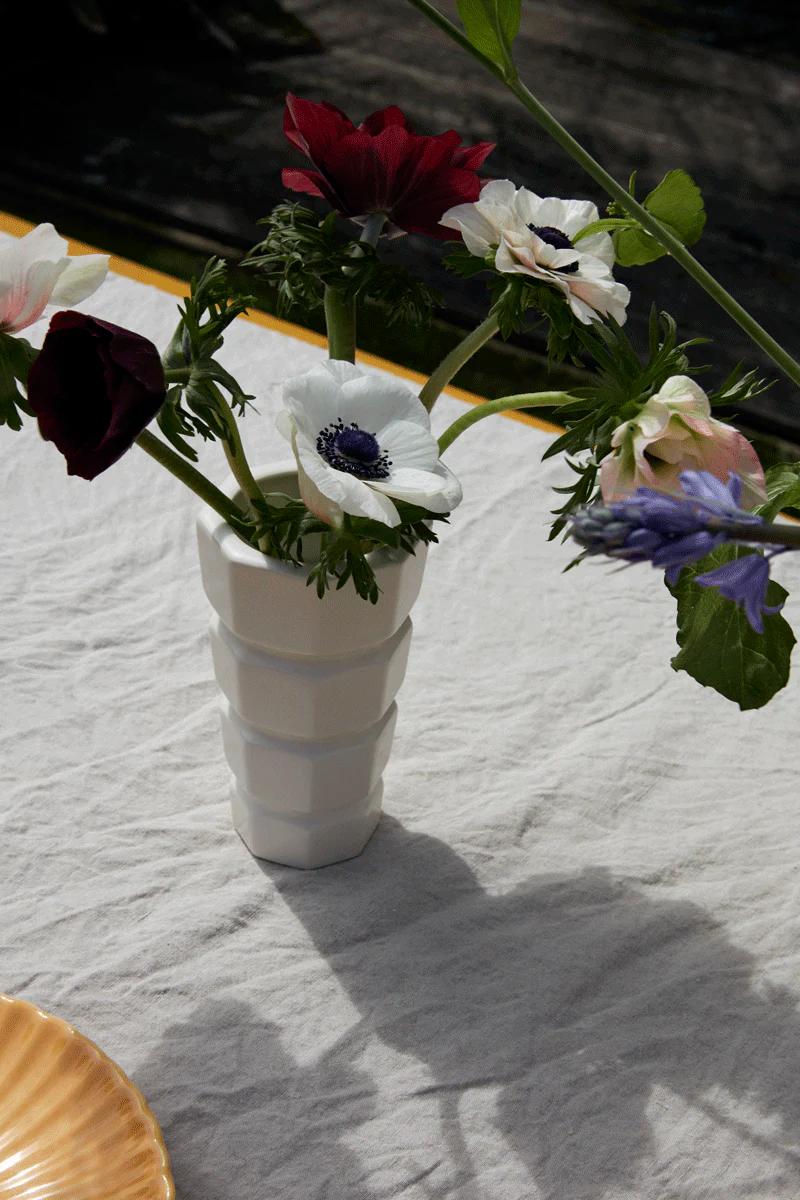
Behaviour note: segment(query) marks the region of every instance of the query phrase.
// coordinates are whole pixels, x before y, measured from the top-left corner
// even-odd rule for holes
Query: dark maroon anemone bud
[[[66,459],[69,474],[92,480],[121,457],[158,412],[165,399],[166,385],[159,352],[149,340],[131,331],[73,310],[54,314],[41,351],[31,367],[27,381],[29,403],[37,417],[42,438],[53,442]]]
[[[445,228],[438,223],[448,208],[478,199],[482,183],[476,172],[494,147],[490,142],[462,147],[460,135],[452,130],[436,136],[417,135],[400,109],[394,106],[372,113],[357,128],[342,111],[329,104],[308,101],[288,93],[283,125],[287,139],[311,161],[314,170],[286,168],[281,175],[285,188],[323,198],[344,217],[361,219],[372,213],[385,213],[390,223],[388,233],[420,233],[444,240],[459,236],[457,232]]]

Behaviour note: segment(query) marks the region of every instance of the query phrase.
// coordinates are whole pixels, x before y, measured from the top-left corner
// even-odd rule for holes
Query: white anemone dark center
[[[573,243],[567,235],[557,228],[548,226],[538,226],[529,222],[528,228],[541,239],[558,250],[567,249],[573,249]],[[578,270],[579,264],[577,261],[560,267],[552,268],[563,273],[573,273]]]
[[[355,421],[347,425],[339,418],[322,429],[317,437],[316,447],[319,454],[334,468],[366,481],[385,479],[390,475],[391,461],[382,450],[375,435],[360,428]]]

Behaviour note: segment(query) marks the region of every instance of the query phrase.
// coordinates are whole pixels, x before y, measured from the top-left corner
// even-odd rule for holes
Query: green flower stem
[[[237,505],[199,471],[148,430],[144,430],[136,439],[136,444],[189,488],[205,503],[220,515],[241,536],[240,528],[245,519],[245,515]]]
[[[189,366],[177,368],[164,368],[164,376],[167,383],[188,383],[193,369]]]
[[[658,241],[683,268],[778,366],[789,379],[800,386],[800,365],[747,311],[690,252],[677,237],[660,222],[603,168],[541,104],[519,79],[509,80],[507,85],[550,136],[631,216]]]
[[[332,285],[326,285],[324,292],[324,309],[328,341],[328,350],[330,359],[354,362],[356,346],[356,296],[349,297],[341,290]],[[360,245],[375,247],[387,218],[386,213],[372,213],[366,219],[360,239]],[[357,247],[354,256],[364,255]]]
[[[502,81],[506,82],[506,73],[503,69],[473,46],[465,34],[442,13],[426,0],[409,0],[410,3],[476,59],[489,71]]]
[[[246,457],[237,422],[233,412],[224,397],[220,395],[218,409],[226,424],[228,435],[223,442],[226,458],[231,471],[250,503],[263,501],[263,492],[253,475]]]
[[[477,405],[470,409],[449,426],[439,439],[439,452],[441,456],[459,436],[480,420],[498,413],[512,410],[542,407],[551,408],[575,402],[577,397],[565,392],[539,392],[541,393],[522,394],[504,397]]]
[[[420,399],[427,410],[431,411],[438,397],[467,361],[498,332],[499,322],[495,315],[490,314],[483,322],[451,351],[434,371],[420,392]]]
[[[476,49],[459,29],[426,0],[408,0],[412,5],[424,14],[494,75],[501,79],[555,142],[583,167],[587,174],[654,238],[775,363],[791,381],[800,386],[800,365],[734,298],[689,251],[677,237],[662,224],[601,166],[534,96],[512,68],[503,70]]]
[[[342,290],[327,284],[324,291],[324,310],[328,342],[329,359],[355,362],[355,338],[356,306],[355,297],[348,297]]]
[[[746,523],[739,524],[728,522],[721,518],[717,521],[709,521],[708,528],[712,530],[717,529],[723,530],[729,539],[751,543],[776,544],[800,549],[800,525],[786,525],[775,523],[766,523],[759,525],[754,525]]]

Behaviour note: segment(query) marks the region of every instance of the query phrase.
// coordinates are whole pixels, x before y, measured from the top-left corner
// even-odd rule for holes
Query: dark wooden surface
[[[214,246],[236,252],[258,238],[255,222],[281,196],[280,166],[295,160],[280,131],[285,90],[335,102],[356,118],[389,102],[401,103],[423,132],[456,127],[468,138],[498,142],[487,169],[545,194],[588,196],[603,204],[604,198],[582,172],[534,126],[515,100],[401,0],[288,0],[285,6],[321,39],[323,53],[201,61],[189,44],[182,50],[124,53],[49,66],[26,91],[24,120],[5,124],[0,203],[34,219],[63,212],[72,232],[85,235],[93,221],[112,248],[156,262],[165,242],[181,248],[189,263]],[[644,191],[675,165],[690,170],[706,194],[710,223],[696,253],[777,338],[800,355],[797,266],[800,243],[800,76],[794,8],[752,4],[656,5],[646,0],[524,0],[523,29],[516,49],[521,72],[535,92],[591,151],[622,180],[636,168]],[[670,262],[625,274],[634,293],[630,327],[640,335],[651,300],[672,311],[686,336],[708,333],[717,343],[708,354],[720,372],[740,358],[759,363],[749,341],[707,297]],[[419,265],[445,292],[448,318],[467,324],[482,309],[483,291],[449,279],[438,268],[439,246],[406,238],[391,250],[402,260]],[[753,420],[800,437],[800,397],[783,381],[763,400]]]

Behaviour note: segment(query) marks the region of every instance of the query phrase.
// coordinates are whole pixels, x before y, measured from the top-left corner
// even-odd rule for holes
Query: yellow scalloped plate
[[[114,1062],[93,1043],[61,1019],[45,1013],[24,1000],[0,995],[0,1200],[174,1200],[174,1186],[161,1130],[141,1093]]]

